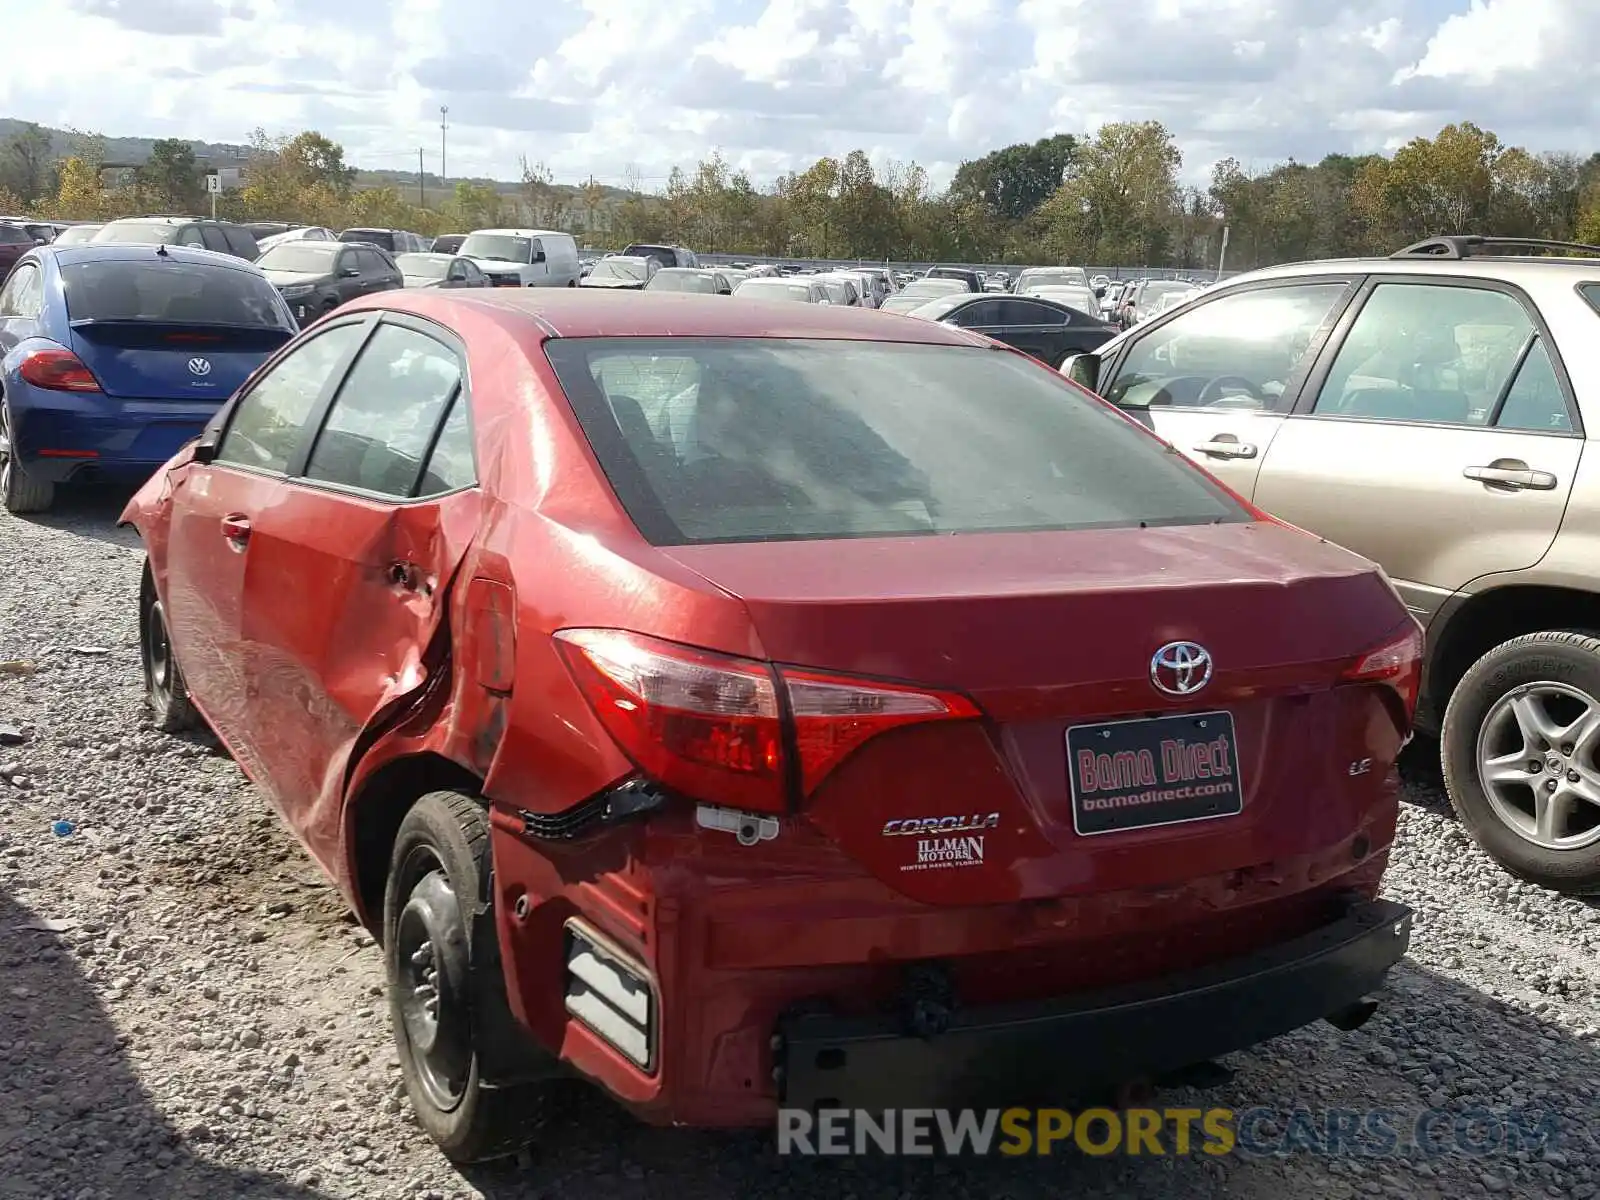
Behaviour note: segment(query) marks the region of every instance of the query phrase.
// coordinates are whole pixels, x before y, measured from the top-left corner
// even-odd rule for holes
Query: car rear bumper
[[[1031,1100],[1059,1101],[1135,1079],[1157,1077],[1296,1029],[1356,1003],[1380,986],[1385,975],[1407,952],[1412,910],[1394,902],[1358,900],[1341,918],[1302,936],[1245,957],[1127,987],[1102,990],[1057,1001],[955,1012],[945,1030],[927,1038],[908,1034],[902,1021],[887,1017],[847,1018],[811,1015],[780,1021],[777,1060],[782,1104],[804,1109],[1003,1106]]]
[[[181,446],[201,433],[222,401],[203,404],[113,398],[102,395],[54,394],[22,386],[11,395],[9,407],[17,456],[30,476],[44,481],[63,482],[87,470],[114,477],[137,477],[147,474],[170,458]]]
[[[871,878],[841,874],[836,860],[809,862],[799,846],[763,871],[760,853],[659,832],[672,817],[574,844],[532,837],[513,811],[493,810],[496,916],[510,1014],[550,1052],[652,1123],[731,1127],[770,1124],[780,1106],[836,1100],[847,1105],[976,1103],[998,1092],[1001,1104],[1019,1104],[1030,1072],[1058,1104],[1068,1088],[1129,1081],[1210,1059],[1335,1013],[1374,989],[1407,948],[1409,913],[1374,901],[1393,834],[1393,813],[1384,809],[1331,845],[1254,872],[1227,871],[1156,889],[1083,893],[1067,900],[966,906],[917,904]],[[928,981],[943,980],[952,1017],[935,1037],[914,1036],[908,1018]],[[610,944],[611,1012],[597,1005],[574,939]],[[629,1043],[649,1046],[644,1057],[618,1052]],[[511,1083],[489,1062],[485,1078]]]

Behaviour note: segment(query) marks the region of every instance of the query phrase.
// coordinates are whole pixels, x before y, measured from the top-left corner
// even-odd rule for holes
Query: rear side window
[[[254,237],[244,227],[232,226],[223,226],[222,231],[227,242],[230,252],[239,257],[251,260],[255,259],[259,252]]]
[[[239,402],[220,445],[215,460],[275,473],[284,472],[299,446],[314,408],[334,372],[354,349],[366,329],[361,323],[336,326],[301,343],[271,367]]]
[[[419,493],[424,496],[438,495],[472,486],[476,478],[467,396],[458,392],[430,456]]]
[[[202,239],[206,249],[221,253],[229,253],[230,249],[225,236],[220,227],[213,225],[201,226]]]
[[[1593,308],[1600,313],[1600,283],[1586,283],[1579,286],[1580,292]]]
[[[658,544],[956,534],[1249,521],[1249,513],[1180,456],[1038,365],[977,347],[779,339],[553,339],[545,351],[619,499],[646,538]]]
[[[445,407],[458,390],[461,378],[459,362],[452,350],[430,337],[399,325],[381,325],[344,381],[316,441],[305,472],[306,477],[397,498],[411,496]]]
[[[32,244],[33,239],[26,230],[19,227],[7,225],[0,225],[0,243],[7,244]]]
[[[277,292],[267,280],[248,269],[236,269],[220,264],[162,261],[153,256],[147,259],[71,263],[60,268],[70,320],[171,322],[184,324],[284,328],[288,320]]]

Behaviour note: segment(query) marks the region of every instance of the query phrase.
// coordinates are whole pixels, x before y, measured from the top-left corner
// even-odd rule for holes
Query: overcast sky
[[[343,143],[358,166],[414,170],[420,145],[430,171],[439,170],[439,105],[449,105],[448,173],[515,177],[518,154],[547,161],[562,182],[589,176],[619,184],[630,166],[656,186],[675,162],[690,167],[713,146],[763,184],[785,170],[860,146],[875,158],[917,159],[942,183],[961,159],[1055,132],[1087,133],[1108,120],[1160,119],[1179,137],[1188,179],[1204,180],[1213,161],[1230,154],[1260,169],[1289,156],[1312,161],[1331,151],[1380,150],[1467,118],[1532,149],[1600,150],[1600,102],[1591,73],[1600,42],[1600,0],[450,0],[68,0],[64,9],[15,11],[22,27],[48,31],[39,53],[8,52],[0,79],[0,115],[112,134],[240,141],[258,124],[277,134],[313,127]]]

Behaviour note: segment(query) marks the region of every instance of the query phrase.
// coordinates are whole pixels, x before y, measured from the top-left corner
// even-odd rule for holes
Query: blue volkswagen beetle
[[[297,332],[297,324],[278,291],[255,265],[227,255],[190,247],[91,243],[38,247],[21,257],[0,291],[0,503],[11,513],[41,512],[51,505],[58,485],[91,477],[138,482],[197,434],[250,373]]]

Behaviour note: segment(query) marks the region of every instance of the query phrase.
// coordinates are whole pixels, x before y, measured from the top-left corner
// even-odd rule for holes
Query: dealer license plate
[[[1082,836],[1231,816],[1241,813],[1243,790],[1233,718],[1229,711],[1210,712],[1077,725],[1065,731],[1075,830]]]

